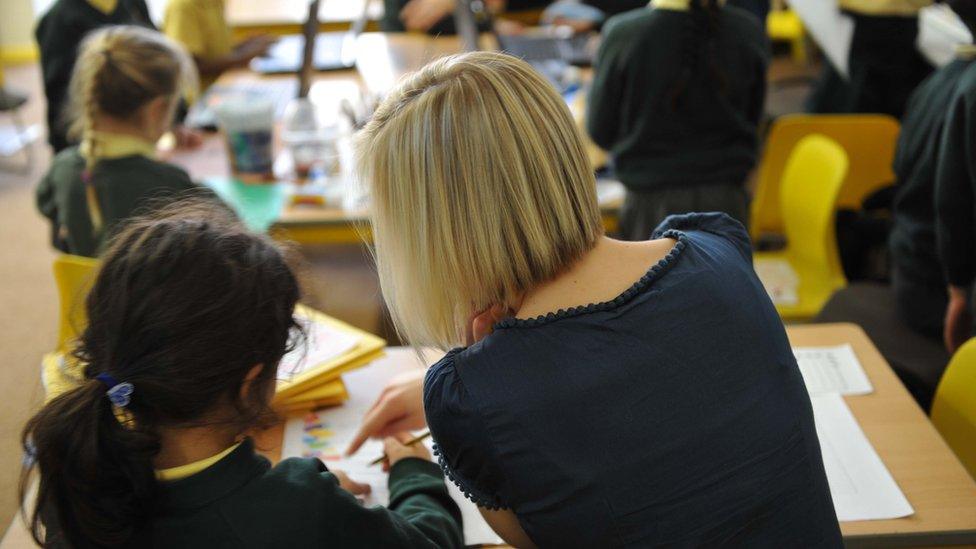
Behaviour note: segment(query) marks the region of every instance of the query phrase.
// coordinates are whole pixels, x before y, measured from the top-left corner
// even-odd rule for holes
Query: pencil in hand
[[[421,434],[412,438],[404,443],[403,442],[404,446],[413,446],[423,441],[431,436],[429,429]],[[369,463],[369,465],[372,466],[378,465],[382,463],[388,459],[388,456],[384,453],[385,454]]]

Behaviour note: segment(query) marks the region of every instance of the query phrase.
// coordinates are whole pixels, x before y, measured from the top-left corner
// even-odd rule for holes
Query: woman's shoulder
[[[744,259],[752,263],[752,249],[750,237],[744,226],[739,222],[723,213],[711,212],[713,213],[695,213],[670,216],[663,221],[654,232],[652,238],[664,238],[668,237],[677,238],[683,236],[697,246],[710,248],[715,251],[735,251]]]

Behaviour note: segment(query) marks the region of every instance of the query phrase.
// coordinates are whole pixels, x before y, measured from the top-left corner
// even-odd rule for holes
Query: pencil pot
[[[225,135],[232,171],[236,178],[246,183],[265,183],[274,181],[273,170],[274,154],[273,150],[274,118],[274,104],[269,101],[256,101],[230,100],[219,105],[216,110],[218,122]]]

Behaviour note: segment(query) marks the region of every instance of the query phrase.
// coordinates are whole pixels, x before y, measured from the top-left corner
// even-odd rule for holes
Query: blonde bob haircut
[[[521,60],[499,53],[476,52],[439,59],[407,77],[389,94],[357,139],[358,173],[370,190],[376,261],[384,297],[399,333],[412,345],[446,349],[461,343],[470,315],[496,305],[511,305],[523,292],[558,275],[592,249],[603,231],[593,175],[581,137],[565,102],[551,84]]]

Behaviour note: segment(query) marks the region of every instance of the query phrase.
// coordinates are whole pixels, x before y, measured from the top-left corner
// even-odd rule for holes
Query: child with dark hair
[[[365,508],[352,495],[369,489],[329,470],[318,459],[288,459],[274,467],[256,452],[247,434],[275,420],[270,408],[281,358],[297,343],[298,329],[292,313],[301,291],[281,249],[269,238],[248,232],[219,203],[199,202],[172,206],[151,217],[133,219],[120,231],[107,252],[86,303],[88,321],[75,355],[83,366],[84,378],[77,387],[54,398],[25,425],[22,444],[30,458],[20,487],[24,499],[36,473],[38,493],[29,521],[34,538],[43,547],[397,547],[461,547],[460,512],[449,496],[440,470],[421,447],[407,447],[394,437],[385,441],[390,463],[391,509]]]
[[[612,154],[617,176],[628,189],[621,215],[621,237],[631,240],[646,240],[654,228],[669,215],[698,211],[721,211],[747,224],[748,204],[745,181],[758,156],[758,125],[763,113],[769,50],[767,38],[753,15],[715,0],[653,0],[649,8],[634,10],[611,19],[605,26],[603,43],[598,54],[588,106],[587,127],[593,141]]]

